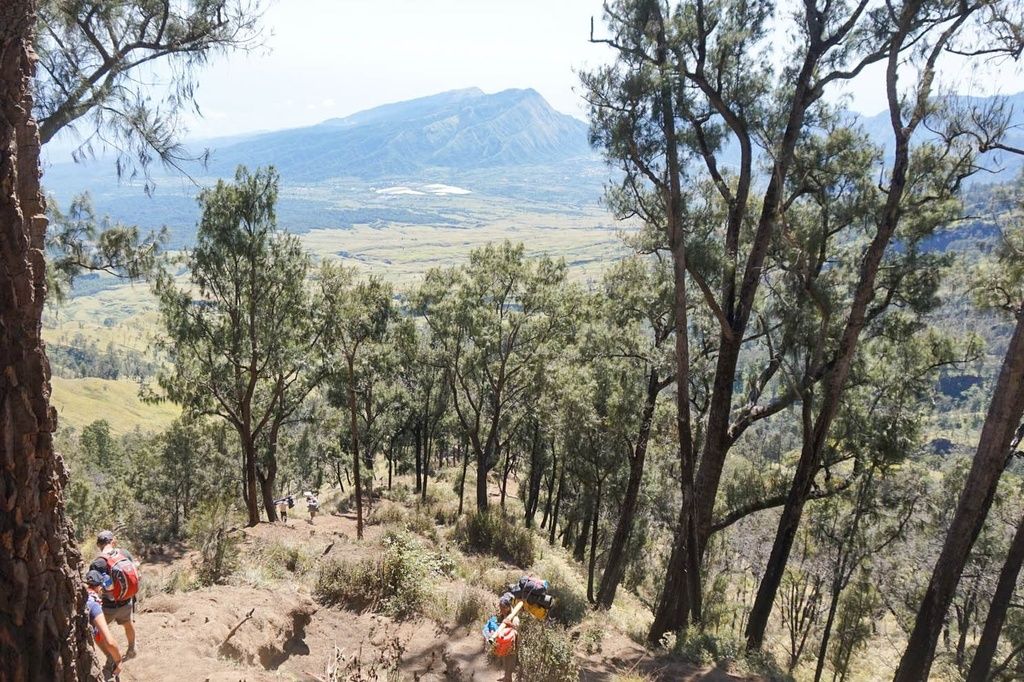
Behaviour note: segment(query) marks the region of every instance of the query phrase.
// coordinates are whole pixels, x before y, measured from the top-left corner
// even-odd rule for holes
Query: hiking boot
[[[126,661],[136,657],[137,655],[137,651],[135,646],[131,644],[127,649],[121,660]]]

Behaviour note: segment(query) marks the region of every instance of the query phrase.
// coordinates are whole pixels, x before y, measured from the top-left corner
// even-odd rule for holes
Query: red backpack
[[[517,638],[517,631],[513,628],[507,625],[503,628],[501,628],[494,641],[494,654],[499,657],[504,657],[512,654],[515,650]]]
[[[109,590],[110,598],[116,602],[126,601],[137,595],[139,584],[139,574],[134,562],[119,549],[115,549],[103,556],[107,564],[108,573],[111,578],[112,584]]]

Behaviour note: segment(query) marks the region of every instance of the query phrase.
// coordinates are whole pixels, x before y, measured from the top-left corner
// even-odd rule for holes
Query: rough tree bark
[[[32,50],[36,3],[30,0],[6,0],[0,4],[0,264],[0,414],[0,679],[22,682],[33,680],[87,680],[95,677],[88,622],[83,610],[85,595],[79,576],[81,561],[63,502],[68,473],[61,457],[53,451],[52,435],[57,417],[50,405],[49,367],[41,337],[41,320],[46,292],[43,247],[47,223],[40,186],[39,136],[32,112],[31,82],[36,61]]]
[[[251,435],[250,418],[246,417],[245,425],[239,433],[243,454],[243,490],[247,512],[247,522],[249,526],[254,526],[260,523],[260,514],[258,500],[258,480],[256,463],[257,455],[255,440]],[[242,410],[247,412],[247,408]]]
[[[596,603],[594,588],[594,582],[597,552],[599,521],[599,516],[602,497],[603,478],[598,478],[591,524],[590,551],[588,567],[587,599],[591,604]]]
[[[429,474],[431,456],[432,452],[433,432],[430,426],[429,413],[424,421],[423,438],[423,465],[421,495],[421,501],[426,503],[427,497]]]

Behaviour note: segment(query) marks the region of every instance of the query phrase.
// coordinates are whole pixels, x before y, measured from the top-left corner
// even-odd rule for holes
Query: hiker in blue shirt
[[[86,606],[93,637],[95,642],[106,657],[106,663],[103,668],[104,680],[117,680],[120,673],[123,658],[107,624],[102,605],[103,588],[106,578],[103,574],[95,570],[90,570],[87,574],[85,579],[88,595]]]

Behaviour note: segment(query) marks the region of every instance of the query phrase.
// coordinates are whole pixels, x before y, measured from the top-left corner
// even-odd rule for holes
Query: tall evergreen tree
[[[218,415],[237,431],[242,452],[243,494],[250,526],[259,523],[261,492],[269,519],[276,519],[272,492],[276,470],[275,448],[277,430],[328,372],[321,356],[331,332],[305,281],[311,264],[297,237],[278,231],[275,210],[278,176],[272,168],[251,173],[240,167],[232,184],[222,181],[199,196],[203,211],[195,248],[188,256],[191,285],[180,286],[169,273],[160,277],[155,284],[165,336],[160,343],[171,363],[158,379],[169,398],[197,415]]]

